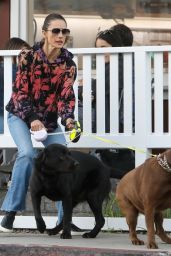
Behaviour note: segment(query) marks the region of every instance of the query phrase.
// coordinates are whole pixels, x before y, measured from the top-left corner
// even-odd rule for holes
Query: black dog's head
[[[61,172],[65,173],[66,172],[70,172],[74,171],[79,164],[76,160],[72,158],[70,152],[67,147],[60,144],[55,143],[48,146],[41,152],[35,160],[35,164],[36,170],[40,171],[49,175],[54,175],[57,173]]]
[[[107,149],[100,149],[95,151],[100,155],[100,158],[104,164],[105,163],[108,166],[112,168],[111,171],[111,178],[121,179],[126,173],[135,168],[135,156],[133,151],[129,149],[113,149],[115,150]]]

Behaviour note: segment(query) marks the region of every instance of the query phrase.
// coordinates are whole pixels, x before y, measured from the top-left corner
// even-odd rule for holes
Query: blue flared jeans
[[[8,124],[10,132],[16,145],[17,145],[18,151],[17,157],[12,171],[11,185],[10,186],[1,207],[1,210],[6,211],[21,211],[25,210],[26,196],[29,184],[29,180],[31,175],[32,169],[33,171],[34,158],[37,154],[37,150],[33,146],[30,131],[28,127],[24,121],[13,114],[9,113],[8,116]],[[61,133],[59,134],[49,135],[46,140],[42,142],[44,146],[54,143],[59,143],[65,145],[66,143],[65,137],[62,133],[60,125],[53,133]],[[62,203],[58,201],[57,205],[58,209],[58,223],[62,219],[63,215]]]

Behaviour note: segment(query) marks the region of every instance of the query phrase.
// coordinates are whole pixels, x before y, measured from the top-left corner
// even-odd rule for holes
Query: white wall
[[[107,29],[116,24],[115,20],[109,19],[104,19],[99,16],[65,16],[66,19],[68,24],[68,29],[69,27],[71,31],[71,35],[73,38],[73,45],[71,45],[75,48],[89,47],[93,47],[94,45],[95,37],[99,30],[102,30]],[[169,19],[161,19],[141,18],[136,18],[132,19],[126,19],[124,20],[124,24],[128,26],[132,29],[156,29],[160,30],[166,29],[171,30],[171,18]],[[34,17],[37,23],[37,32],[35,40],[38,41],[41,39],[41,29],[45,16],[46,15],[35,15]],[[142,36],[138,35],[140,34],[135,33],[135,45],[143,44],[142,40]]]
[[[86,47],[90,47],[94,46],[95,37],[99,30],[107,29],[115,23],[111,20],[104,20],[101,18],[97,16],[93,18],[90,17],[92,16],[87,17],[73,16],[65,16],[65,17],[67,21],[68,27],[71,31],[71,34],[70,34],[73,38],[73,46],[74,48],[81,47],[79,48]],[[35,19],[37,23],[37,30],[36,41],[38,41],[41,37],[41,29],[44,19],[45,16],[39,15],[35,15]]]
[[[19,37],[24,40],[31,44],[33,43],[33,0],[28,0],[30,1],[24,0],[11,0],[10,3],[10,37]]]

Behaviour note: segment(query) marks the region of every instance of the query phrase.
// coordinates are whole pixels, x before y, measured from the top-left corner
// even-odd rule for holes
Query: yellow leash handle
[[[79,138],[80,140],[81,132],[82,132],[81,129],[80,123],[77,121],[75,121],[74,124],[74,128],[71,130],[70,135],[69,137],[71,141],[75,143],[78,142]]]

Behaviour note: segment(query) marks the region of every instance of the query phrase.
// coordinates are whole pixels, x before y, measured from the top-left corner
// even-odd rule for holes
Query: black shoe
[[[71,231],[78,232],[83,232],[86,231],[76,226],[75,224],[71,223]]]
[[[0,227],[0,231],[3,232],[13,232],[13,223],[15,219],[16,212],[10,211],[12,212],[6,212],[6,213],[1,222]]]

